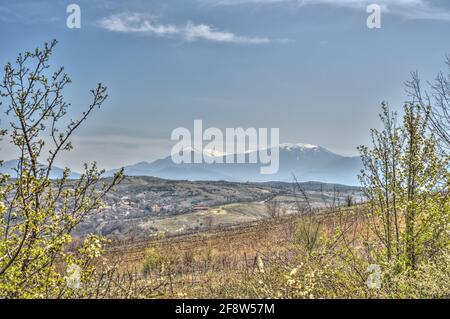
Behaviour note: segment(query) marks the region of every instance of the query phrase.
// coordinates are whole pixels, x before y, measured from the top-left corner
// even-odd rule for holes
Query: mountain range
[[[299,181],[317,181],[329,183],[337,183],[349,185],[358,185],[357,177],[362,165],[359,157],[348,157],[336,154],[320,146],[307,144],[294,144],[286,143],[279,146],[279,171],[275,174],[264,175],[260,173],[261,163],[248,164],[226,163],[214,163],[210,164],[204,163],[188,163],[175,164],[170,156],[150,162],[141,162],[124,167],[126,176],[152,176],[166,179],[199,181],[212,180],[221,180],[237,182],[260,182],[277,181],[292,182],[295,177]],[[203,156],[212,158],[221,156],[214,156],[209,152],[203,151]],[[106,171],[107,176],[112,176],[118,169]],[[196,150],[191,150],[192,156]],[[246,157],[251,155],[247,152]]]
[[[18,166],[18,160],[8,160],[10,161],[5,161],[0,167],[0,173],[3,174],[9,174],[9,175],[14,178],[18,176],[15,170]],[[62,177],[63,175],[64,169],[57,167],[53,166],[49,177],[51,179],[57,179]],[[75,172],[71,172],[69,176],[69,179],[76,179],[80,178],[81,174]],[[46,165],[40,164],[39,165],[43,167]]]
[[[328,183],[336,183],[350,185],[358,185],[357,175],[362,167],[360,157],[349,157],[336,154],[320,146],[307,144],[280,144],[279,153],[279,171],[275,174],[264,175],[260,173],[261,163],[244,164],[230,163],[214,163],[210,164],[204,163],[188,163],[175,164],[170,156],[150,162],[145,161],[124,167],[126,176],[150,176],[173,180],[206,181],[215,181],[220,180],[236,182],[266,182],[273,181],[292,182],[295,178],[299,181],[318,181]],[[4,162],[0,169],[0,173],[7,173],[15,177],[14,169],[17,165],[17,160]],[[62,177],[63,169],[54,166],[50,178],[54,179]],[[212,158],[221,156],[226,158],[222,155],[215,155],[203,150],[203,156]],[[111,176],[120,169],[113,169],[106,172],[104,176]],[[69,178],[74,179],[80,178],[80,174],[72,172]],[[245,153],[247,160],[252,152]],[[198,151],[191,149],[192,154]]]

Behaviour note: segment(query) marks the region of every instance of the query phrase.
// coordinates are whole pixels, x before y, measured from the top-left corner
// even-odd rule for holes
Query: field
[[[261,203],[233,203],[219,206],[202,211],[183,214],[182,215],[170,216],[152,220],[142,224],[141,227],[145,229],[150,228],[159,229],[159,234],[164,233],[183,233],[188,231],[187,226],[188,224],[190,228],[198,229],[203,228],[220,227],[228,225],[244,223],[261,219],[267,216],[265,204]]]
[[[167,298],[190,297],[208,297],[209,292],[213,293],[219,297],[226,293],[223,285],[226,280],[242,282],[261,272],[261,265],[269,265],[274,262],[288,265],[299,257],[297,252],[293,250],[296,234],[296,229],[299,224],[310,219],[311,215],[288,215],[280,218],[249,221],[240,224],[217,227],[202,232],[174,235],[161,235],[145,241],[137,241],[132,243],[114,244],[108,248],[107,253],[108,263],[116,262],[120,267],[122,273],[132,274],[146,280],[161,280],[161,267],[152,268],[150,272],[144,274],[149,251],[157,252],[157,256],[166,262],[167,280],[166,285],[159,289],[155,296]],[[207,212],[219,216],[245,216],[248,207],[237,204],[231,204]],[[313,219],[322,223],[327,230],[332,230],[339,222],[336,213],[324,211],[314,215]],[[353,222],[358,219],[352,214]]]
[[[90,233],[96,233],[110,238],[124,241],[138,239],[142,240],[162,233],[173,234],[208,230],[213,227],[220,227],[239,224],[267,218],[268,214],[266,203],[272,201],[279,202],[284,214],[289,214],[298,209],[299,202],[303,202],[302,198],[294,188],[301,188],[307,195],[310,205],[316,208],[321,208],[336,201],[343,203],[349,195],[356,201],[360,200],[361,194],[360,188],[348,186],[313,182],[295,184],[291,183],[244,183],[200,181],[195,182],[185,181],[174,181],[148,177],[128,177],[104,199],[106,206],[102,211],[91,216],[77,228],[76,235],[82,237]]]

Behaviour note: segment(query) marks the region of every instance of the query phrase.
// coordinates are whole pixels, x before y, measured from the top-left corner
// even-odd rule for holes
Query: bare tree
[[[280,203],[276,200],[271,200],[266,203],[266,210],[269,217],[273,219],[276,219],[280,217],[281,213]]]
[[[350,207],[354,205],[355,204],[354,200],[353,195],[350,194],[346,196],[345,199],[345,203],[347,207]]]
[[[315,212],[308,195],[295,176],[293,176],[294,182],[293,194],[295,198],[297,214],[302,216],[302,219],[296,223],[295,228],[294,242],[301,245],[307,251],[309,255],[317,248],[319,241],[319,237],[322,225],[321,221],[317,220]]]
[[[214,224],[214,220],[213,216],[209,215],[204,218],[204,224],[207,229],[210,230],[212,229]]]
[[[427,89],[424,89],[417,71],[411,74],[411,80],[406,83],[408,93],[412,99],[411,103],[420,105],[420,106],[425,112],[430,111],[430,118],[429,122],[431,130],[440,138],[441,144],[446,150],[450,150],[450,56],[446,56],[447,73],[439,72],[434,81],[432,82],[426,82]]]

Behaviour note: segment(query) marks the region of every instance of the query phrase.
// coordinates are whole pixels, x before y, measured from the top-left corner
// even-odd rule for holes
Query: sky
[[[202,119],[204,127],[280,128],[280,142],[317,144],[342,155],[357,155],[357,145],[370,143],[369,129],[379,127],[378,115],[382,101],[387,101],[394,110],[400,110],[407,99],[404,84],[410,77],[410,72],[418,70],[424,80],[432,80],[444,66],[445,55],[450,53],[450,1],[412,0],[153,0],[118,1],[114,0],[39,0],[0,0],[0,65],[14,60],[18,53],[35,48],[55,38],[59,43],[50,63],[56,68],[63,65],[73,81],[65,96],[72,105],[69,116],[80,114],[89,102],[89,92],[99,81],[108,86],[109,98],[102,109],[96,111],[74,136],[74,151],[60,158],[57,164],[79,170],[83,162],[97,161],[101,167],[108,169],[143,161],[150,161],[169,155],[172,144],[170,140],[171,131],[179,127],[192,128],[195,119]],[[73,2],[81,7],[81,29],[68,29],[66,7]],[[373,3],[381,6],[381,29],[369,29],[366,25],[368,5]],[[4,140],[0,145],[0,158],[7,160],[16,156],[11,146]],[[0,117],[0,126],[7,122],[4,113]]]

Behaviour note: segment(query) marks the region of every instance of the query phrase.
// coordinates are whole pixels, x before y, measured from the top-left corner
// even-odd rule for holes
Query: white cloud
[[[149,18],[137,13],[123,13],[106,17],[99,21],[99,26],[106,30],[113,32],[132,33],[139,33],[165,37],[178,37],[187,41],[204,40],[225,43],[248,44],[263,44],[271,42],[270,38],[262,37],[250,37],[237,35],[231,32],[218,30],[211,26],[204,24],[195,24],[189,21],[184,26],[164,25],[157,22],[155,18]]]
[[[145,19],[143,15],[135,13],[121,13],[123,14],[114,15],[106,17],[99,21],[99,25],[103,28],[109,31],[115,32],[132,33],[147,33],[162,36],[180,33],[177,27],[170,25],[160,25],[153,23],[151,19]]]
[[[280,3],[287,3],[294,4],[300,7],[304,6],[319,5],[328,5],[360,10],[365,10],[369,4],[377,4],[381,6],[385,12],[391,14],[411,19],[424,19],[450,21],[450,11],[438,7],[432,4],[432,1],[428,0],[198,0],[205,4],[220,6],[232,5],[249,4],[260,5]]]
[[[192,41],[197,39],[201,39],[220,42],[236,43],[253,44],[263,44],[271,41],[267,38],[238,36],[230,32],[217,31],[213,27],[203,24],[196,25],[189,21],[183,30],[183,35],[186,40]]]

